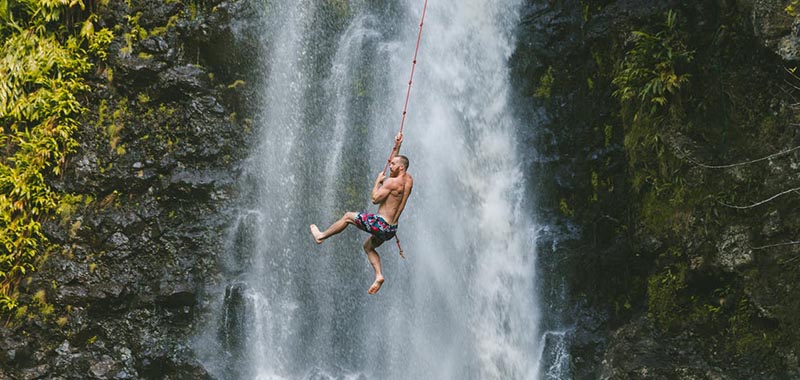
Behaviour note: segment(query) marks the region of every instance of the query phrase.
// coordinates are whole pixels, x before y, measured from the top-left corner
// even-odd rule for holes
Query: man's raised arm
[[[402,133],[398,133],[398,134],[395,138],[395,144],[392,151],[391,156],[389,159],[391,162],[391,158],[393,158],[398,155],[399,155],[400,148],[403,140],[403,136]]]

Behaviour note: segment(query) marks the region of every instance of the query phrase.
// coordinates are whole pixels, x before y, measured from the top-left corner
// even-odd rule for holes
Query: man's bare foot
[[[315,224],[311,224],[310,227],[311,233],[314,239],[317,244],[321,244],[323,242],[322,235],[322,234],[319,229]]]
[[[375,281],[371,286],[368,291],[369,294],[373,294],[377,293],[380,289],[385,279],[381,276],[377,277]]]

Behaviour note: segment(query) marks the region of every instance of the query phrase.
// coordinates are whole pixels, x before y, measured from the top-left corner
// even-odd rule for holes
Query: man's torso
[[[383,186],[388,188],[390,192],[384,202],[379,205],[378,212],[388,222],[395,225],[400,216],[398,212],[400,208],[406,189],[406,182],[410,179],[410,175],[404,174],[401,176],[393,178],[389,178],[385,181]]]

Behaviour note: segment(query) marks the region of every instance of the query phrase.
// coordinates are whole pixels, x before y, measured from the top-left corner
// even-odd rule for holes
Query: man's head
[[[409,160],[406,156],[402,155],[399,155],[395,157],[398,158],[399,158],[399,163],[403,165],[404,170],[407,170],[409,166]]]
[[[407,157],[403,155],[398,155],[393,157],[389,164],[390,169],[390,173],[395,175],[400,173],[400,170],[405,171],[408,169],[409,161]]]

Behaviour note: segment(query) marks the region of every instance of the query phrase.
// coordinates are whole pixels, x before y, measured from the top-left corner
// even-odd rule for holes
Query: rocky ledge
[[[37,295],[42,310],[30,312],[22,321],[0,330],[0,379],[203,379],[209,377],[188,346],[198,318],[198,302],[204,283],[213,279],[226,220],[225,210],[234,194],[240,164],[247,150],[251,127],[248,115],[252,108],[254,65],[244,66],[245,62],[257,62],[256,10],[246,1],[167,2],[154,0],[112,1],[100,10],[96,27],[111,27],[115,36],[105,61],[96,62],[85,104],[88,109],[78,134],[79,148],[68,163],[64,175],[52,181],[55,188],[69,194],[70,210],[59,220],[48,221],[44,227],[51,242],[58,246],[39,270],[21,288],[22,295]]]

